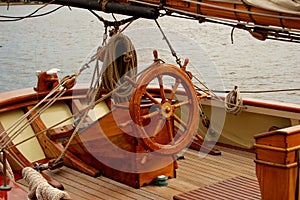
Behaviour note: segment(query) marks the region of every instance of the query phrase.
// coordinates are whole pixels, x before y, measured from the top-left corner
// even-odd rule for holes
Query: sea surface
[[[177,55],[182,61],[186,58],[190,59],[188,69],[211,90],[219,90],[223,91],[232,90],[234,86],[238,86],[241,91],[256,91],[300,88],[300,44],[276,41],[261,41],[257,40],[244,30],[233,30],[233,45],[231,41],[231,35],[232,27],[177,18],[161,17],[158,21]],[[64,7],[55,12],[45,16],[31,18],[8,22],[0,22],[0,92],[36,86],[37,79],[35,75],[36,71],[40,70],[44,71],[53,68],[60,68],[59,78],[76,73],[84,64],[88,62],[99,45],[103,43],[104,26],[90,11],[80,9]],[[159,57],[167,62],[176,64],[168,46],[154,20],[138,19],[128,26],[123,32],[131,38],[138,52],[139,70],[146,69],[153,61],[152,51],[156,48],[159,52]],[[288,92],[266,93],[243,93],[242,96],[273,100],[300,104],[300,91],[290,91]],[[19,17],[26,16],[42,6],[40,5],[28,5],[24,6],[10,6],[8,10],[6,6],[0,6],[0,15]],[[89,69],[85,70],[78,79],[77,83],[89,83],[92,77],[94,65],[91,65]],[[36,13],[40,14],[52,10],[59,6],[49,5]],[[96,12],[105,19],[113,20],[112,15]],[[128,17],[114,15],[118,20]],[[0,20],[12,20],[7,18],[0,18]]]

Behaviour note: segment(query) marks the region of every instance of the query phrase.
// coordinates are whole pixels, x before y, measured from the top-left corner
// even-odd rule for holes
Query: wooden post
[[[3,184],[4,185],[0,186],[0,190],[11,190],[11,186],[9,185],[7,185],[7,173],[6,158],[6,154],[5,150],[2,150],[1,154],[2,153],[3,170]]]
[[[299,190],[299,167],[300,135],[300,125],[278,130],[277,130],[261,134],[255,136],[256,144],[255,142],[256,158],[255,162],[256,164],[256,174],[259,182],[262,198],[264,200],[279,200],[283,199],[288,200],[296,200],[300,199]]]

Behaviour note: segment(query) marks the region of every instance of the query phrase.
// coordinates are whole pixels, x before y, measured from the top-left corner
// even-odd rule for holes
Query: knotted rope
[[[42,177],[40,173],[30,167],[25,167],[22,171],[22,175],[24,179],[28,182],[29,186],[29,190],[28,197],[29,199],[46,200],[66,200],[71,199],[71,198],[68,193],[55,188],[48,184],[46,180]]]

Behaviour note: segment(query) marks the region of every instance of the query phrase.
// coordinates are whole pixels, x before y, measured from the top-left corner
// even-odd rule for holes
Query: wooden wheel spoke
[[[151,94],[146,91],[145,94],[145,96],[149,98],[152,102],[156,104],[160,104],[160,102],[155,99]]]
[[[153,112],[152,112],[148,114],[144,115],[141,116],[141,119],[144,120],[148,119],[157,115],[160,113],[160,110],[158,110]]]
[[[174,143],[173,138],[174,138],[173,133],[173,124],[171,119],[169,117],[167,120],[166,126],[167,124],[167,129],[170,141],[172,141],[172,143]]]
[[[192,101],[189,100],[185,101],[172,105],[174,109],[176,109],[182,106],[187,105],[192,103],[190,102]]]
[[[171,102],[173,98],[177,89],[178,89],[178,87],[181,82],[179,79],[176,79],[176,81],[172,89],[172,91],[169,97],[169,99]]]
[[[179,123],[180,125],[184,127],[185,130],[188,128],[186,123],[179,118],[175,113],[173,116],[175,121]]]
[[[162,75],[161,74],[157,76],[157,77],[159,84],[160,90],[160,94],[162,99],[162,103],[163,101],[164,103],[166,98],[164,89],[163,84]]]

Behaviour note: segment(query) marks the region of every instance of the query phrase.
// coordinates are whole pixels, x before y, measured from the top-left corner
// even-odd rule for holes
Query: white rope
[[[21,117],[12,125],[7,129],[0,133],[0,135],[2,138],[0,141],[1,144],[5,139],[5,134],[10,135],[9,133],[13,131],[32,113],[33,109],[34,110],[40,106],[40,105],[45,101],[43,100],[48,98],[54,94],[59,87],[59,85],[55,87],[44,99],[37,104],[31,109],[31,112],[28,112]]]
[[[238,114],[242,111],[243,107],[243,103],[242,98],[240,94],[240,92],[237,86],[235,86],[233,90],[227,94],[227,96],[225,98],[225,108],[227,112],[233,114],[237,115]]]
[[[42,107],[34,114],[20,127],[13,133],[7,133],[6,138],[9,134],[9,139],[2,143],[2,149],[6,148],[11,142],[25,130],[31,123],[45,111],[54,103],[55,103],[57,99],[61,97],[66,91],[65,89],[63,90],[62,90],[58,93],[48,102]],[[25,114],[26,115],[28,115],[28,113],[34,113],[32,112],[36,110],[34,109],[32,109]],[[46,99],[41,100],[44,102]],[[25,120],[24,118],[21,122]],[[2,132],[5,133],[5,132],[6,131]]]
[[[20,118],[12,125],[6,130],[0,133],[0,135],[2,138],[0,141],[1,145],[0,148],[3,149],[5,148],[19,135],[38,117],[51,106],[69,89],[74,86],[76,82],[76,78],[85,70],[90,67],[87,65],[83,65],[74,75],[70,76],[65,76],[57,86],[49,92],[49,94],[45,97],[36,105]],[[47,103],[37,110],[38,107],[53,95],[54,94],[50,101],[47,102]],[[22,125],[20,124],[31,115],[35,110],[36,112]],[[14,129],[18,128],[16,131]],[[6,138],[9,136],[8,140]]]
[[[100,71],[100,67],[99,62],[102,61],[101,55],[102,55],[106,48],[105,46],[99,46],[97,49],[96,53],[91,57],[91,61],[94,61],[95,59],[95,65],[94,70],[90,84],[89,91],[88,89],[86,97],[87,95],[88,102],[90,102],[94,100],[95,93],[98,87],[99,89],[100,85],[100,78],[101,76]],[[106,44],[106,42],[103,42],[103,44]],[[102,65],[101,66],[102,68]]]
[[[103,87],[110,92],[120,85],[126,84],[124,86],[114,93],[114,100],[117,102],[129,101],[128,100],[132,90],[132,86],[128,82],[124,80],[125,75],[131,77],[131,78],[135,76],[137,72],[137,58],[135,48],[130,38],[125,35],[121,33],[117,33],[111,37],[107,45],[105,46],[106,50],[104,57],[102,68],[100,73],[101,75],[101,84],[100,91]],[[96,99],[99,99],[98,93]]]
[[[59,190],[60,189],[55,188],[48,184],[46,180],[42,177],[40,173],[30,167],[25,167],[22,171],[22,175],[24,179],[28,182],[29,186],[29,190],[28,197],[29,199],[46,200],[66,200],[71,199],[71,198],[67,192]]]

